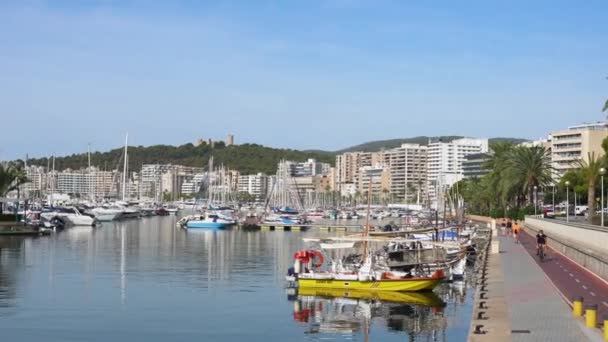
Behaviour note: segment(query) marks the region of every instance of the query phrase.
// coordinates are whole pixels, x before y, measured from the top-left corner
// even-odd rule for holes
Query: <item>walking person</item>
[[[514,241],[517,245],[519,242],[519,235],[518,237],[519,231],[519,227],[516,222],[515,224],[512,228]]]

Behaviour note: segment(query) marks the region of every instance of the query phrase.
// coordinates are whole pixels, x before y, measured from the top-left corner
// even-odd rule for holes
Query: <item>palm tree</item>
[[[14,163],[9,163],[5,164],[0,164],[0,197],[4,196],[11,191],[16,190],[20,187],[19,186],[27,182],[27,177],[22,168]],[[3,203],[0,203],[0,215],[3,211]]]
[[[588,193],[587,195],[588,199],[587,203],[588,207],[588,220],[591,224],[596,214],[595,205],[595,199],[596,187],[597,181],[600,176],[600,170],[603,166],[603,162],[601,158],[596,158],[595,152],[588,152],[587,159],[582,159],[577,161],[576,163],[584,180],[587,184],[587,189]]]
[[[503,182],[503,191],[513,190],[510,195],[521,195],[525,198],[527,195],[527,202],[531,203],[533,198],[535,186],[542,187],[550,184],[552,180],[551,173],[552,169],[551,162],[551,156],[548,150],[541,146],[525,147],[521,146],[515,148],[509,152],[509,156],[505,170]]]

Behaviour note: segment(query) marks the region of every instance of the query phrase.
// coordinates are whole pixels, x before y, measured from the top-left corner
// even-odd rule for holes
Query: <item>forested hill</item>
[[[421,136],[416,137],[395,139],[373,141],[353,146],[335,152],[337,154],[356,151],[371,152],[375,152],[384,149],[390,149],[399,147],[404,143],[427,145],[430,139],[440,139],[441,141],[448,142],[456,139],[463,138],[463,136],[441,136],[437,137]],[[499,138],[490,138],[489,143],[491,144],[495,142],[504,141],[517,144],[526,141],[526,139],[512,138]]]
[[[237,170],[245,174],[251,174],[261,172],[273,175],[276,171],[278,162],[282,159],[297,161],[304,161],[310,157],[333,165],[335,161],[335,155],[331,153],[317,152],[306,152],[288,149],[277,149],[254,144],[246,144],[227,146],[222,142],[216,142],[213,148],[209,145],[204,143],[196,147],[191,143],[180,146],[156,145],[147,147],[139,146],[129,146],[128,151],[129,170],[140,171],[142,164],[171,164],[202,167],[207,166],[210,157],[214,156],[214,165],[222,164],[228,168]],[[91,154],[91,165],[107,170],[122,170],[123,164],[122,158],[124,149],[119,148],[106,152],[96,152]],[[55,170],[74,169],[80,169],[87,166],[87,153],[55,158]],[[48,166],[49,158],[29,159],[28,165]]]

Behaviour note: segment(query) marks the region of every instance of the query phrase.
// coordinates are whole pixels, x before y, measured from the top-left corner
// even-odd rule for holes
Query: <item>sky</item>
[[[608,95],[608,48],[607,1],[399,1],[377,0],[241,1],[164,1],[144,0],[16,1],[0,0],[0,160],[86,152],[89,143],[93,151],[103,151],[122,146],[127,131],[130,145],[183,144],[202,138],[224,139],[227,133],[235,134],[235,143],[256,143],[274,147],[335,150],[373,140],[429,135],[539,138],[570,125],[603,120],[602,107]]]

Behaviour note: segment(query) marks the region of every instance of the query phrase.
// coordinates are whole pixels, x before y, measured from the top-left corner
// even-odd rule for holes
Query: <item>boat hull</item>
[[[230,226],[231,225],[227,223],[215,222],[200,222],[192,221],[186,223],[185,227],[189,229],[224,229]]]
[[[301,288],[330,289],[353,290],[384,291],[391,291],[395,292],[410,291],[426,291],[431,290],[434,288],[441,282],[442,278],[427,278],[397,279],[391,279],[371,281],[347,280],[323,279],[304,279],[300,278],[297,285]]]
[[[110,214],[112,213],[108,214],[100,214],[95,216],[95,219],[98,221],[103,222],[107,222],[115,220],[119,214],[119,213]]]

